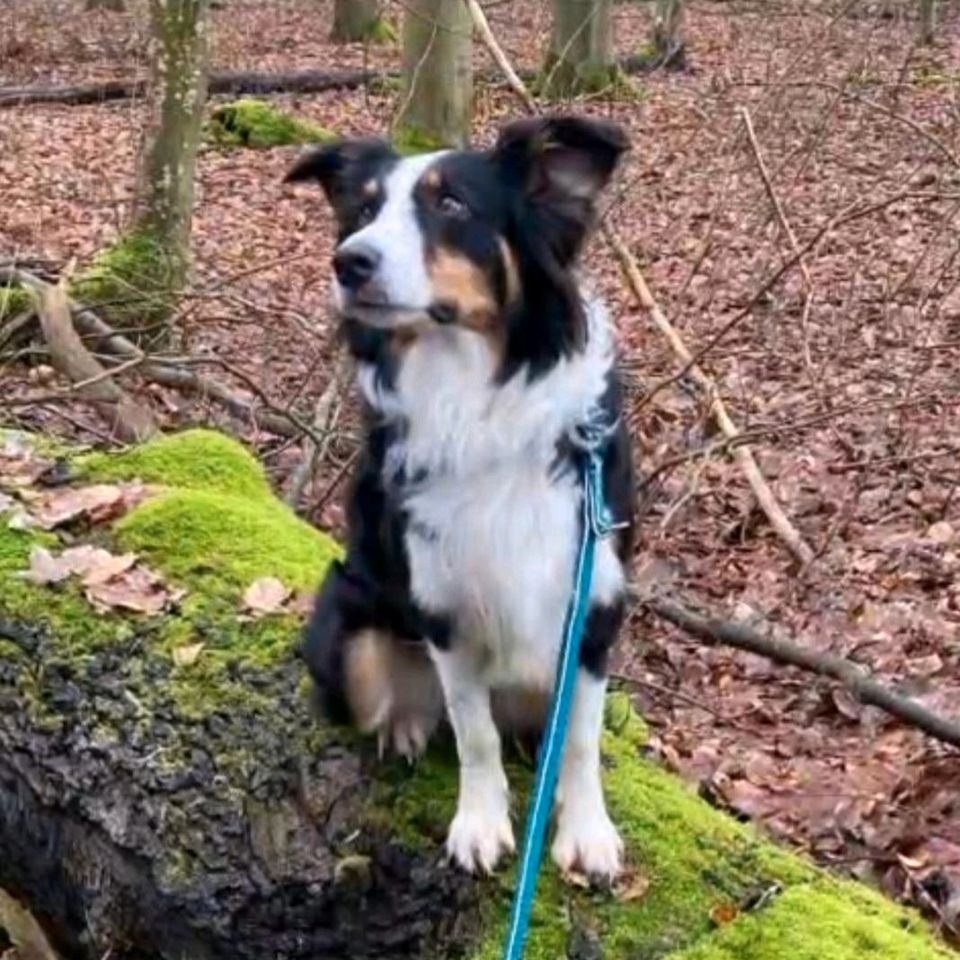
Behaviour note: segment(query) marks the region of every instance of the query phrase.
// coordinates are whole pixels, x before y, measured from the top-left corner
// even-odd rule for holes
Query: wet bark
[[[616,65],[611,29],[610,0],[552,0],[552,27],[550,45],[543,73],[542,94],[553,97],[564,96],[585,92],[594,92],[609,86],[616,76]]]
[[[359,42],[368,38],[372,29],[379,19],[379,0],[335,0],[334,9],[334,20],[331,32],[331,39],[340,42]]]
[[[21,655],[0,658],[0,887],[24,902],[67,960],[153,958],[217,960],[444,957],[476,929],[477,902],[472,882],[427,856],[404,848],[369,816],[373,767],[335,734],[318,737],[314,750],[302,750],[303,730],[314,722],[297,687],[301,673],[295,661],[271,668],[242,668],[235,680],[270,695],[272,719],[226,708],[191,720],[164,691],[172,669],[163,658],[139,654],[150,638],[130,636],[113,648],[91,653],[82,669],[57,657],[63,639],[0,617],[0,639],[19,648]]]
[[[148,88],[149,114],[140,152],[134,210],[134,231],[148,233],[159,241],[174,266],[184,273],[189,262],[189,243],[193,204],[196,155],[200,144],[204,103],[206,99],[210,20],[210,0],[150,0],[153,47],[151,81]]]
[[[400,142],[415,149],[428,149],[440,146],[464,146],[468,143],[473,99],[472,42],[473,25],[467,6],[459,0],[412,0],[405,8],[403,27],[403,66],[404,90],[394,132]]]

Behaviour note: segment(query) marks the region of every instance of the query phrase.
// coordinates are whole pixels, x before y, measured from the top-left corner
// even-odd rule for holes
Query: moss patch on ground
[[[331,131],[311,121],[296,117],[279,109],[264,101],[251,98],[245,98],[214,108],[206,129],[208,141],[222,148],[235,148],[240,147],[259,148],[332,142],[337,136]]]
[[[171,256],[161,242],[148,231],[134,231],[121,237],[112,245],[99,252],[88,269],[79,275],[70,286],[70,293],[78,301],[95,309],[116,328],[133,336],[154,333],[166,323],[176,308],[177,297],[185,278],[188,265]]]
[[[391,138],[395,149],[402,155],[411,155],[434,152],[450,146],[433,134],[416,126],[406,125],[393,130]]]
[[[21,313],[30,312],[35,308],[34,301],[28,292],[17,286],[0,284],[0,324],[20,315]]]

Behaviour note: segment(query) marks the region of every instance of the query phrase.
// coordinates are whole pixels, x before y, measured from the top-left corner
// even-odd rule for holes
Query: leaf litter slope
[[[687,19],[692,73],[645,77],[632,101],[595,99],[576,108],[624,122],[636,145],[610,202],[612,221],[638,258],[655,295],[694,353],[751,301],[764,282],[790,255],[736,110],[747,107],[775,190],[801,246],[832,221],[847,217],[803,257],[811,284],[795,268],[757,302],[705,360],[739,426],[753,435],[764,475],[819,556],[799,573],[757,513],[738,468],[717,449],[703,396],[682,379],[643,405],[642,392],[677,370],[673,356],[629,298],[612,257],[596,242],[589,263],[613,309],[623,346],[634,433],[650,483],[640,491],[645,510],[639,576],[694,591],[734,617],[766,613],[801,642],[852,656],[936,708],[950,713],[960,701],[960,475],[957,468],[960,337],[960,258],[957,247],[960,141],[955,101],[960,34],[957,10],[944,9],[940,39],[931,50],[917,48],[910,6],[693,3]],[[960,776],[955,755],[852,701],[843,691],[748,655],[704,646],[636,612],[622,647],[617,671],[631,679],[665,762],[701,783],[706,794],[808,848],[821,860],[872,878],[954,924],[960,899]],[[327,279],[332,229],[326,205],[314,191],[279,186],[295,150],[203,153],[195,224],[197,277],[182,318],[191,353],[252,400],[251,381],[275,404],[309,416],[332,368]],[[87,108],[36,107],[5,111],[0,179],[5,185],[0,251],[58,270],[72,258],[84,260],[115,236],[129,206],[140,106],[124,103]],[[4,83],[75,82],[142,73],[144,40],[129,17],[77,15],[71,4],[56,21],[35,1],[5,37]],[[396,68],[397,49],[332,46],[326,39],[330,12],[314,0],[234,1],[215,15],[218,68]],[[397,103],[386,88],[273,99],[277,104],[344,134],[383,132]],[[274,479],[283,483],[299,458],[298,449],[225,420],[221,411],[175,393],[150,393],[167,426],[222,422],[260,446]],[[518,67],[536,66],[548,22],[548,4],[516,0],[489,9],[494,30]],[[337,529],[341,507],[325,492],[355,448],[357,421],[349,403],[316,482],[306,487],[301,505],[318,522]],[[83,407],[16,408],[21,422],[96,439],[101,428]],[[506,91],[484,87],[478,94],[476,140],[488,144],[497,126],[518,111]],[[648,37],[648,12],[637,4],[615,6],[619,52],[633,53]],[[34,389],[25,367],[2,361],[6,391],[21,398]]]

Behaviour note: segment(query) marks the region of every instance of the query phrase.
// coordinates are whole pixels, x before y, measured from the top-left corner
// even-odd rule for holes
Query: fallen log
[[[376,82],[399,82],[401,76],[398,71],[365,69],[337,71],[311,70],[267,72],[247,70],[214,72],[210,75],[208,96],[233,95],[263,96],[284,93],[313,94],[339,89],[353,89]],[[0,109],[36,104],[86,105],[144,97],[147,81],[144,77],[58,87],[39,86],[17,87],[0,87]],[[620,64],[625,73],[645,73],[660,68],[683,69],[683,61],[674,58],[664,63],[643,55],[632,55],[623,59]],[[500,79],[499,71],[488,71],[480,76],[489,80]],[[520,71],[521,78],[529,81],[536,76],[535,71]]]
[[[469,879],[445,864],[441,846],[456,796],[456,766],[449,743],[440,739],[416,768],[377,760],[374,748],[314,717],[301,667],[292,652],[300,619],[285,609],[253,619],[240,600],[251,581],[270,574],[294,591],[310,590],[338,548],[273,497],[260,466],[237,443],[208,431],[190,431],[112,455],[72,456],[55,473],[75,486],[138,479],[162,489],[125,515],[93,526],[83,517],[70,531],[71,543],[86,538],[136,556],[186,594],[161,615],[147,617],[91,607],[79,585],[40,586],[21,576],[39,542],[55,553],[50,536],[0,523],[0,886],[30,909],[62,956],[75,960],[140,958],[220,960],[398,958],[494,960],[499,954],[513,867],[488,880]],[[549,863],[544,865],[527,956],[530,960],[643,957],[652,960],[768,960],[775,956],[826,956],[834,960],[948,960],[950,954],[921,920],[863,885],[829,876],[710,806],[644,755],[645,728],[623,693],[611,696],[604,744],[606,793],[626,843],[631,870],[613,892],[599,893],[564,884]],[[513,757],[507,771],[518,797],[530,786],[529,765]],[[0,487],[31,510],[30,491],[0,476]]]
[[[368,83],[385,73],[369,70],[327,71],[311,70],[272,72],[250,71],[231,71],[215,72],[210,77],[208,95],[264,95],[282,93],[318,93],[333,89],[351,89]],[[0,88],[0,108],[39,104],[86,105],[119,100],[140,98],[145,95],[147,81],[143,77],[127,80],[114,80],[97,83],[54,87],[41,86]]]

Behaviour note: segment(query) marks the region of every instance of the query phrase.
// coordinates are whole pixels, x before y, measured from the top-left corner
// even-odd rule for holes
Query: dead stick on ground
[[[75,384],[76,393],[90,401],[110,426],[112,433],[124,442],[138,442],[156,433],[159,427],[151,411],[133,400],[111,378],[112,371],[106,370],[89,352],[83,344],[72,323],[68,298],[62,287],[48,285],[41,295],[38,309],[41,331],[49,348],[54,365]]]
[[[131,341],[115,331],[90,308],[68,300],[74,326],[86,337],[96,340],[98,351],[129,360],[138,359],[139,372],[147,380],[207,398],[226,408],[231,415],[244,422],[267,430],[280,436],[296,438],[310,431],[294,414],[267,409],[263,410],[238,397],[223,385],[186,368],[149,359],[143,351]],[[0,266],[0,283],[14,283],[43,296],[52,285],[28,271],[14,267]],[[212,359],[208,362],[224,365],[222,361]]]
[[[871,677],[866,669],[848,659],[826,652],[810,650],[791,641],[762,632],[748,625],[720,618],[712,614],[697,612],[672,598],[659,595],[635,597],[638,601],[659,616],[701,639],[717,642],[766,657],[779,663],[797,667],[839,681],[863,704],[876,707],[941,741],[960,748],[960,722],[937,715],[912,698],[898,693]]]
[[[508,84],[521,101],[528,112],[537,113],[537,106],[532,96],[523,82],[510,63],[504,52],[496,40],[485,14],[477,0],[464,0],[472,17],[474,25],[484,44],[488,49],[497,65],[503,73]]]
[[[617,257],[629,285],[637,300],[666,339],[679,359],[689,366],[689,372],[705,391],[709,400],[711,414],[726,438],[733,440],[740,436],[740,432],[730,417],[713,381],[700,367],[693,362],[693,357],[676,330],[663,313],[652,296],[633,256],[622,241],[606,223],[602,228],[604,235]],[[733,447],[733,454],[740,466],[760,506],[774,529],[801,563],[805,565],[813,561],[814,553],[784,513],[763,476],[748,445],[743,444]]]

